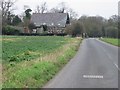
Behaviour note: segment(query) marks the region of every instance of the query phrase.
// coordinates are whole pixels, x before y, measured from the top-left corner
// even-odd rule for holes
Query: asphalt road
[[[118,88],[118,52],[118,47],[114,46],[111,45],[98,40],[99,39],[90,38],[83,40],[83,41],[79,49],[79,50],[76,55],[61,71],[51,80],[43,87],[45,88]]]

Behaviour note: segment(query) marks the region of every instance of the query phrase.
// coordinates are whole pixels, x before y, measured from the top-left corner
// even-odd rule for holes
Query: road
[[[98,40],[99,39],[90,38],[83,40],[83,41],[76,55],[55,77],[46,84],[43,88],[117,88],[118,86],[118,68],[119,70],[118,63],[118,47],[114,46],[111,45]]]

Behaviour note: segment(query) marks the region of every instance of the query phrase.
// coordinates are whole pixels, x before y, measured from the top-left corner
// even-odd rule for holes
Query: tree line
[[[83,33],[87,36],[85,37],[106,37],[117,38],[119,37],[120,39],[119,32],[120,32],[119,29],[118,30],[120,24],[118,23],[120,22],[118,18],[120,17],[118,15],[114,15],[112,16],[108,19],[103,18],[105,17],[99,16],[82,16],[78,19],[72,22],[71,25],[66,28],[66,32],[73,36],[74,36],[82,35]]]
[[[37,13],[68,13],[70,18],[70,25],[67,25],[65,31],[66,34],[73,36],[77,36],[94,37],[110,37],[115,38],[119,37],[120,38],[119,34],[120,30],[117,28],[120,28],[120,19],[118,15],[114,15],[109,18],[110,19],[105,19],[104,17],[100,16],[82,16],[78,18],[77,18],[78,16],[76,12],[70,8],[66,7],[66,3],[62,2],[60,3],[55,7],[49,10],[47,8],[47,4],[48,3],[44,2],[39,5],[37,5],[35,10],[32,12]],[[32,9],[29,8],[29,6],[24,6],[24,11],[22,16],[18,15],[16,15],[12,12],[15,10],[14,7],[16,1],[14,0],[2,0],[0,3],[2,15],[2,32],[5,33],[10,33],[11,30],[13,34],[15,32],[16,33],[20,31],[15,29],[14,26],[21,27],[25,27],[31,30],[35,27],[34,24],[31,24],[30,21]]]

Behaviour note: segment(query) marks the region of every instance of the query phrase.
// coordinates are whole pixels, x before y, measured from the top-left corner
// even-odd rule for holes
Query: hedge
[[[2,34],[5,35],[19,35],[20,31],[10,26],[5,26],[3,27],[2,28]]]

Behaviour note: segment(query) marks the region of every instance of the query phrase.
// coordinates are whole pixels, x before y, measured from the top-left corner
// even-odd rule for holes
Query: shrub
[[[17,35],[21,32],[20,31],[16,29],[11,26],[6,26],[2,28],[2,34],[7,35]]]
[[[71,35],[74,37],[76,36],[80,36],[83,32],[84,31],[84,27],[83,27],[82,23],[76,22],[72,23],[70,24],[72,25],[67,26],[65,30],[66,34]]]
[[[34,23],[30,23],[28,26],[28,27],[31,31],[32,33],[32,30],[36,28],[35,24]]]

